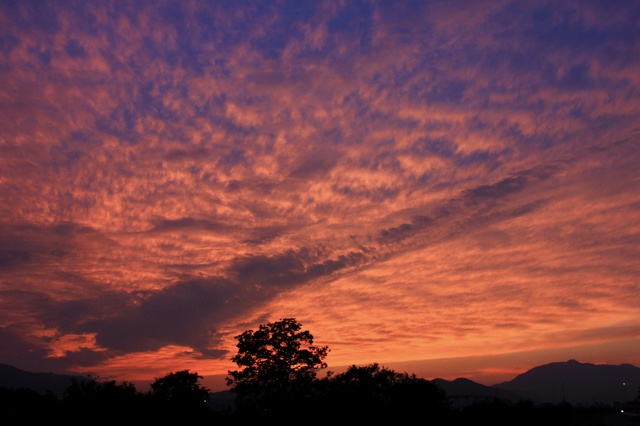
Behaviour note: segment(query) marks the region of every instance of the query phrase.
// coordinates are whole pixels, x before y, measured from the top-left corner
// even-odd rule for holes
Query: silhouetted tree
[[[146,406],[144,394],[138,391],[134,385],[128,382],[124,381],[119,384],[114,380],[100,382],[97,377],[88,376],[87,380],[79,380],[73,379],[69,387],[65,390],[62,401],[62,405],[66,413],[78,416],[99,416],[102,421],[115,421],[125,417],[131,420],[142,420]]]
[[[210,390],[198,383],[202,377],[196,373],[191,373],[188,369],[175,372],[171,372],[164,376],[156,379],[151,385],[150,397],[153,402],[156,413],[164,419],[179,420],[188,420],[203,419],[209,416],[211,412],[207,403],[209,399]]]
[[[78,380],[75,378],[71,379],[71,383],[65,390],[63,396],[63,401],[68,405],[84,406],[89,405],[93,405],[98,398],[99,388],[100,390],[100,384],[95,376],[88,376],[86,380]]]
[[[324,405],[328,408],[331,415],[339,416],[346,421],[401,422],[414,422],[418,419],[421,424],[427,424],[429,419],[435,421],[445,415],[448,411],[448,404],[445,392],[434,383],[407,373],[398,373],[374,363],[366,366],[351,366],[343,373],[335,375],[328,374],[323,386],[325,398]]]
[[[293,416],[311,406],[314,383],[318,370],[327,367],[325,359],[329,350],[327,346],[313,346],[313,335],[305,329],[293,318],[284,318],[279,321],[260,325],[257,331],[249,330],[235,337],[238,341],[238,353],[230,359],[241,369],[228,372],[227,384],[236,395],[237,413],[266,418],[277,418],[279,423],[286,423],[286,416]]]

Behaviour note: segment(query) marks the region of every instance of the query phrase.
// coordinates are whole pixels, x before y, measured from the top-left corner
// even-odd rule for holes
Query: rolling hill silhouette
[[[450,381],[439,378],[432,380],[444,390],[454,405],[462,406],[485,400],[501,399],[514,402],[529,400],[536,404],[568,402],[573,405],[591,406],[596,405],[614,405],[640,397],[640,368],[630,364],[614,365],[597,365],[570,360],[566,362],[555,362],[533,368],[517,376],[512,380],[488,386],[483,385],[464,378],[460,378]],[[43,394],[49,391],[61,397],[73,379],[86,380],[84,376],[63,375],[47,373],[28,372],[6,364],[0,364],[0,387],[14,389],[27,388]],[[232,403],[230,390],[212,393],[212,403],[224,405]]]
[[[640,369],[630,364],[614,365],[597,365],[570,360],[566,362],[555,362],[533,368],[509,381],[487,386],[482,385],[469,380],[460,378],[453,381],[438,379],[433,380],[445,391],[455,405],[467,405],[474,402],[496,398],[517,402],[521,400],[529,400],[536,404],[548,403],[553,404],[565,402],[575,405],[589,406],[600,405],[615,405],[638,398],[640,391]]]
[[[73,379],[79,381],[86,380],[88,377],[73,375],[63,375],[51,373],[33,372],[25,371],[9,365],[0,363],[0,387],[10,389],[30,389],[40,394],[44,394],[48,392],[54,393],[57,397],[61,398]]]
[[[465,378],[459,378],[452,381],[448,381],[443,379],[438,378],[431,381],[444,390],[448,397],[454,407],[464,407],[477,402],[490,401],[496,398],[513,402],[517,402],[525,398],[520,394],[502,389],[482,385]]]
[[[640,368],[630,364],[614,365],[598,365],[570,360],[566,362],[556,362],[536,367],[518,376],[510,381],[496,384],[491,387],[503,389],[518,393],[537,403],[548,402],[554,403],[566,401],[571,404],[591,405],[596,404],[614,404],[639,398],[640,384]]]

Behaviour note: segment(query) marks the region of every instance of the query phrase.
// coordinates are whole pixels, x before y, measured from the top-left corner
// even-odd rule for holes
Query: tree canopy
[[[176,417],[182,420],[200,418],[210,411],[207,402],[209,399],[210,390],[200,384],[199,381],[203,377],[188,370],[183,370],[175,372],[171,372],[162,377],[156,379],[151,385],[151,390],[150,395],[152,400],[157,408],[158,412],[165,416]]]
[[[248,330],[235,337],[237,341],[238,353],[230,359],[241,369],[228,372],[227,384],[237,395],[237,404],[241,409],[263,412],[268,408],[275,411],[285,400],[289,403],[294,399],[300,404],[299,398],[303,395],[307,395],[317,375],[317,371],[327,367],[325,360],[329,350],[327,346],[313,346],[313,335],[307,330],[302,330],[302,325],[293,318],[285,318],[278,321],[260,325],[257,331]]]
[[[432,419],[446,412],[448,406],[446,394],[436,385],[428,380],[417,377],[413,374],[399,373],[375,363],[363,366],[352,365],[345,372],[334,375],[329,374],[324,381],[323,391],[324,399],[323,404],[335,415],[339,415],[346,420],[361,421],[367,420],[378,421],[385,419],[389,421],[407,420],[411,421],[417,417],[429,415]]]
[[[176,403],[180,404],[191,403],[195,403],[199,404],[209,399],[209,390],[205,387],[200,385],[199,381],[203,377],[195,373],[191,373],[188,369],[175,372],[171,372],[164,376],[156,379],[151,385],[153,397],[166,403]]]

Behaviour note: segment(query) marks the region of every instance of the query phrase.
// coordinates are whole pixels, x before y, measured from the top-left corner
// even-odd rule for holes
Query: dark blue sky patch
[[[3,248],[4,249],[0,249],[0,269],[9,267],[13,268],[21,264],[28,263],[32,258],[31,252],[26,250]]]
[[[346,7],[339,9],[336,15],[330,18],[327,24],[328,31],[335,35],[334,40],[337,42],[341,40],[349,40],[353,45],[353,52],[357,55],[363,55],[370,53],[372,37],[372,26],[373,8],[369,2],[359,1],[346,2]]]
[[[0,29],[0,51],[4,54],[8,54],[19,44],[19,40],[17,36],[8,32],[8,29]]]
[[[123,106],[116,107],[108,116],[99,117],[96,121],[96,128],[101,131],[118,137],[121,143],[126,144],[135,144],[139,137],[135,130],[136,120],[139,114],[131,107]]]
[[[461,104],[464,99],[465,92],[470,83],[466,81],[459,80],[455,81],[439,81],[431,87],[431,89],[424,94],[424,100],[429,104]]]
[[[589,65],[585,63],[581,63],[573,66],[558,80],[558,85],[561,89],[573,91],[574,90],[585,90],[594,86],[589,77]]]
[[[73,40],[69,40],[65,46],[65,52],[71,57],[75,59],[81,59],[87,56],[86,52],[83,46],[76,40],[71,39]]]
[[[53,56],[53,54],[49,48],[42,46],[35,47],[30,47],[29,50],[39,61],[39,66],[49,65]]]
[[[58,3],[45,0],[35,0],[26,2],[18,0],[3,0],[2,5],[2,11],[10,21],[16,23],[22,30],[26,30],[31,32],[52,35],[59,31],[60,27],[59,20],[59,12]]]

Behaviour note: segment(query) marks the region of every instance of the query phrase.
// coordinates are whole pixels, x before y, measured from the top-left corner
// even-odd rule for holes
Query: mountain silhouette
[[[567,402],[573,405],[613,404],[622,403],[638,398],[640,389],[640,369],[630,364],[614,365],[598,365],[570,360],[566,362],[556,362],[536,367],[516,377],[511,381],[495,384],[492,388],[507,390],[518,394],[536,403],[552,403]]]
[[[522,395],[503,389],[486,386],[472,381],[465,378],[459,378],[452,381],[448,381],[440,378],[430,380],[445,391],[453,407],[460,408],[479,402],[487,402],[495,399],[499,399],[507,401],[516,402],[525,399]]]
[[[566,362],[555,362],[533,368],[517,376],[512,380],[488,386],[477,383],[465,378],[460,378],[450,381],[438,378],[431,381],[443,389],[451,401],[453,406],[461,407],[481,401],[490,401],[496,399],[514,402],[529,400],[536,404],[568,402],[573,405],[591,406],[598,405],[614,405],[640,398],[640,368],[630,364],[614,365],[597,365],[570,360]],[[49,391],[61,398],[73,379],[80,381],[88,378],[81,376],[28,372],[6,364],[0,364],[0,388],[20,389],[27,388],[43,394]],[[233,404],[234,395],[228,390],[211,393],[211,404],[219,408]]]
[[[48,392],[52,392],[59,398],[63,396],[64,392],[72,382],[73,379],[80,381],[87,380],[87,378],[82,376],[67,375],[63,375],[51,373],[31,372],[25,371],[9,365],[0,363],[0,387],[8,389],[30,389],[40,394],[45,394]]]
[[[462,378],[451,381],[440,379],[431,380],[444,390],[454,406],[464,406],[484,400],[499,399],[514,402],[529,400],[535,404],[557,404],[563,402],[578,406],[605,406],[616,405],[636,399],[640,396],[640,369],[630,364],[614,365],[597,365],[570,360],[566,362],[555,362],[533,368],[509,381],[487,386]]]

